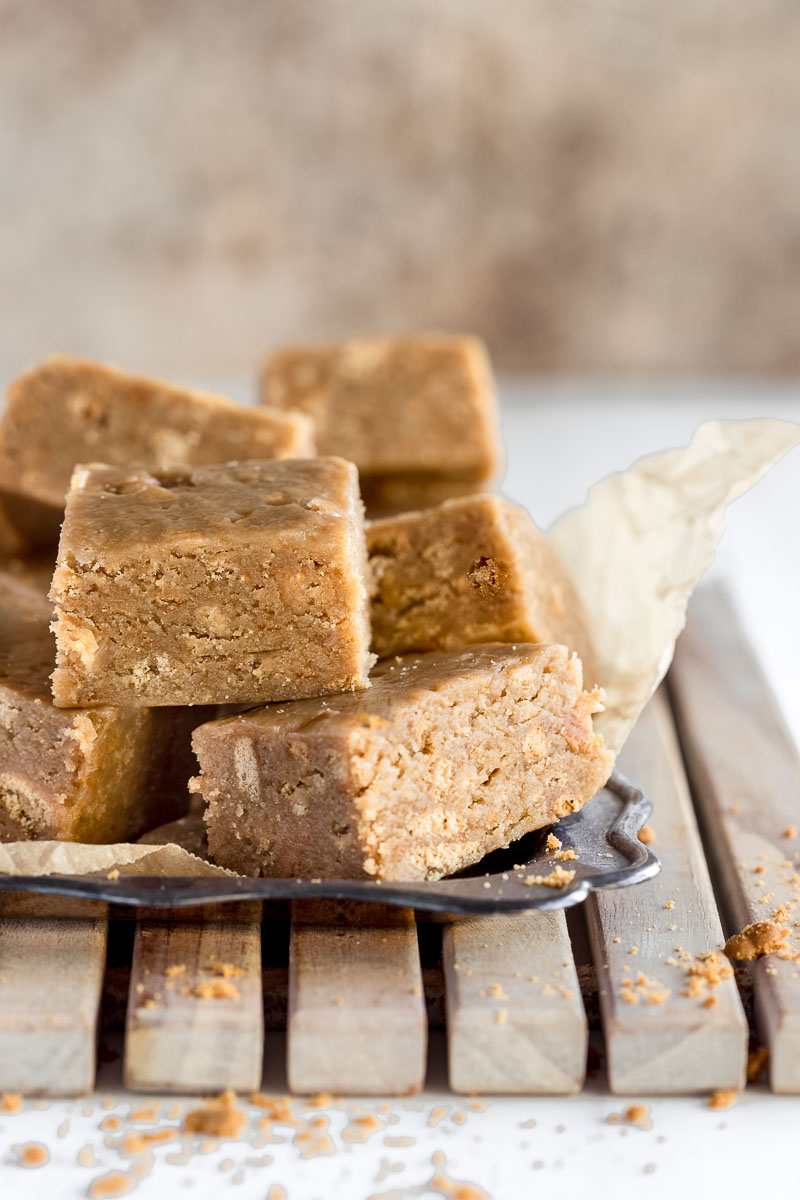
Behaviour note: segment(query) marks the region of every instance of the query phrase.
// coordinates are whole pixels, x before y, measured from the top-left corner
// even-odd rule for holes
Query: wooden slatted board
[[[84,1094],[92,1089],[95,1076],[98,1015],[106,954],[107,924],[105,905],[71,902],[62,898],[7,893],[0,897],[0,1091],[55,1096]]]
[[[458,1093],[566,1094],[581,1090],[586,1068],[588,1028],[563,911],[461,920],[446,928],[443,940],[443,966],[445,982],[450,1087]]]
[[[261,977],[261,908],[256,903],[236,906],[222,906],[205,920],[201,909],[194,920],[140,921],[136,930],[128,999],[124,1063],[124,1081],[131,1090],[173,1092],[213,1092],[229,1087],[239,1090],[256,1090],[261,1082],[264,1028]]]
[[[708,855],[718,880],[718,893],[731,933],[750,923],[771,918],[782,905],[787,916],[789,954],[797,957],[800,947],[795,923],[800,915],[800,760],[758,663],[743,634],[730,599],[716,587],[698,592],[691,606],[687,628],[678,646],[671,682],[680,735],[706,837]],[[770,1083],[775,1092],[800,1093],[800,962],[771,955],[755,963],[753,974],[758,1024],[770,1054]]]
[[[647,708],[622,755],[620,767],[651,795],[661,876],[637,888],[597,894],[586,907],[612,1091],[625,1094],[684,1093],[738,1087],[743,1083],[748,1030],[733,978],[713,968],[724,936],[752,920],[771,918],[782,903],[795,940],[800,892],[800,768],[797,754],[725,598],[711,588],[697,596],[671,674],[670,695],[681,737],[677,741],[671,706],[663,692]],[[125,1079],[133,1089],[179,1092],[255,1089],[260,1083],[264,1023],[263,988],[284,990],[265,997],[270,1020],[287,1010],[287,1075],[294,1092],[398,1094],[419,1090],[425,1079],[427,1024],[417,932],[412,912],[378,906],[302,903],[293,909],[288,970],[276,958],[288,917],[270,913],[261,924],[258,907],[177,914],[171,920],[140,917],[133,944],[126,1023]],[[459,1092],[569,1093],[581,1089],[586,1063],[587,1023],[564,914],[533,914],[457,921],[443,927],[442,960],[451,1088]],[[104,909],[71,909],[61,900],[6,896],[0,902],[0,1090],[46,1095],[78,1094],[92,1087],[107,930]],[[771,1085],[775,1091],[800,1092],[800,964],[771,956],[754,970],[756,1010],[760,1030],[771,1051]],[[262,972],[262,935],[270,949]],[[701,844],[691,799],[706,839]]]
[[[665,695],[657,694],[646,708],[623,751],[619,767],[651,796],[656,807],[652,821],[663,869],[658,877],[634,888],[597,893],[587,901],[587,917],[597,970],[610,1088],[619,1094],[700,1092],[718,1088],[739,1088],[744,1082],[748,1036],[747,1025],[732,975],[712,988],[701,974],[692,977],[687,969],[706,970],[699,956],[720,950],[724,940]]]
[[[413,911],[385,906],[311,901],[294,904],[290,956],[287,1060],[289,1085],[294,1092],[332,1091],[357,1094],[414,1093],[424,1084],[427,1043],[427,1029],[417,937]]]

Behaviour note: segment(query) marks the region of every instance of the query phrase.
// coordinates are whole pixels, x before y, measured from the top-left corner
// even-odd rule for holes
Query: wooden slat
[[[751,922],[770,918],[780,904],[797,905],[800,889],[790,879],[800,868],[800,838],[783,836],[787,828],[800,828],[800,759],[763,674],[739,624],[730,599],[717,586],[699,590],[690,609],[688,625],[678,644],[670,684],[684,754],[689,768],[696,803],[706,835],[706,845],[723,894],[731,933]],[[774,955],[754,964],[756,1015],[763,1038],[770,1051],[770,1083],[776,1092],[800,1093],[800,968],[796,962],[778,960]],[[797,929],[793,928],[788,946],[798,952]],[[799,913],[789,908],[793,925]]]
[[[620,769],[647,792],[654,804],[652,823],[657,839],[654,845],[663,865],[659,877],[633,888],[595,894],[587,904],[587,917],[598,976],[602,1020],[607,1049],[609,1086],[616,1094],[687,1093],[742,1086],[744,1080],[748,1030],[733,977],[699,995],[682,995],[690,984],[685,961],[721,948],[723,933],[689,797],[686,779],[665,694],[659,692],[647,706],[620,757]],[[640,974],[650,982],[637,984]]]
[[[143,921],[138,925],[135,937],[127,1015],[124,1062],[125,1086],[138,1091],[160,1090],[172,1093],[256,1089],[261,1082],[263,1050],[263,1016],[261,978],[261,930],[259,905],[248,904],[234,912],[226,905],[226,920],[190,921]],[[208,989],[232,990],[231,996],[199,994]]]
[[[106,951],[107,925],[105,905],[94,905],[96,916],[70,915],[69,901],[37,896],[0,896],[0,1090],[48,1096],[80,1095],[91,1090],[95,1080],[97,1025]]]
[[[412,911],[376,905],[301,902],[294,904],[290,951],[288,1022],[288,1082],[292,1092],[332,1092],[350,1094],[409,1094],[420,1090],[424,1084],[427,1044],[427,1029],[417,935]]]
[[[446,927],[443,937],[443,965],[445,980],[450,1087],[457,1092],[537,1094],[568,1094],[581,1089],[585,1073],[587,1048],[587,1023],[563,911],[460,920]]]

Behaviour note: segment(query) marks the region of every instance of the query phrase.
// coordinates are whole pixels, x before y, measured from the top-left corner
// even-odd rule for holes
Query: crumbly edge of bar
[[[448,702],[446,693],[430,694],[427,738],[419,742],[420,710],[411,712],[403,730],[394,730],[392,739],[368,738],[354,770],[359,788],[354,802],[359,814],[360,839],[367,850],[366,873],[388,880],[441,878],[477,861],[490,852],[581,807],[608,779],[613,759],[592,727],[591,716],[603,706],[597,693],[583,693],[580,661],[561,647],[545,647],[537,665],[519,667],[484,682],[478,696]],[[447,778],[440,778],[444,763]]]
[[[429,513],[409,514],[372,523],[366,530],[372,577],[373,644],[380,658],[412,651],[449,650],[472,644],[491,642],[525,642],[531,639],[525,604],[523,578],[498,513],[499,498],[482,496],[466,506],[461,502],[445,503]],[[453,512],[470,512],[470,542],[462,542],[462,557],[470,559],[468,571],[457,570],[452,551],[455,535],[448,526]],[[402,606],[382,601],[383,578],[393,573],[403,593]],[[446,560],[438,570],[435,559],[421,564],[423,550],[435,539],[444,540]],[[401,545],[405,529],[410,543],[407,553]],[[480,522],[479,536],[472,529]],[[404,578],[402,560],[408,563]]]
[[[117,571],[105,571],[100,564],[80,564],[68,552],[61,554],[50,595],[55,605],[56,669],[52,677],[54,698],[59,706],[102,704],[152,704],[250,702],[287,699],[366,687],[371,663],[365,573],[354,531],[347,531],[347,560],[340,571],[325,566],[309,569],[309,581],[330,594],[325,611],[293,613],[294,639],[320,648],[321,631],[328,630],[328,679],[293,677],[290,669],[293,647],[268,646],[259,651],[248,650],[244,661],[239,651],[259,633],[250,617],[257,594],[270,591],[269,604],[262,606],[280,613],[280,585],[266,573],[259,586],[249,582],[239,588],[241,627],[232,637],[189,626],[186,607],[157,599],[164,564],[128,563]],[[191,593],[186,567],[192,568],[199,606],[225,608],[243,566],[232,561],[219,571],[217,583],[225,591],[202,598],[210,576],[201,552],[170,556],[176,585]],[[100,650],[94,617],[99,605],[105,609],[102,658],[113,654],[115,669],[105,662],[101,673],[94,666]],[[344,575],[347,568],[353,569],[362,598],[353,612],[343,597],[353,581]],[[286,659],[283,686],[271,677],[268,661],[278,649]],[[161,650],[156,641],[142,645],[141,623],[155,624],[164,639]],[[197,678],[197,667],[206,659],[205,691]],[[261,655],[266,665],[260,680],[252,662]],[[285,638],[285,620],[272,631],[278,640]],[[151,576],[150,603],[140,604]],[[224,676],[227,691],[212,681],[214,676]],[[345,638],[339,630],[348,624],[355,626]],[[175,638],[185,653],[175,655]],[[294,559],[284,565],[296,570]]]

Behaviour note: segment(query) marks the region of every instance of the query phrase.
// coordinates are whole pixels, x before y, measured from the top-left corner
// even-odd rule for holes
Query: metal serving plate
[[[465,915],[566,908],[584,901],[591,891],[634,885],[658,874],[661,864],[652,851],[638,840],[638,834],[653,809],[648,797],[621,775],[615,773],[605,787],[578,812],[570,815],[553,826],[526,835],[506,850],[493,852],[476,865],[455,876],[440,881],[411,883],[328,879],[315,882],[309,879],[178,877],[123,875],[112,881],[105,876],[0,876],[0,891],[29,892],[108,902],[116,907],[184,909],[203,904],[250,900],[284,901],[303,898],[352,899],[404,906],[423,911]],[[547,834],[555,830],[564,850],[573,849],[577,858],[564,864],[576,874],[566,888],[524,883],[527,876],[548,874],[556,864],[545,849]]]

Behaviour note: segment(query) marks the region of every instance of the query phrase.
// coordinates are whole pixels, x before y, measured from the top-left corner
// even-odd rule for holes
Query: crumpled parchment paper
[[[618,753],[642,709],[668,669],[694,586],[712,561],[724,529],[724,508],[759,480],[787,452],[800,443],[800,424],[770,418],[741,421],[708,421],[699,427],[687,447],[654,454],[637,461],[628,471],[605,478],[590,490],[586,503],[563,516],[550,531],[551,540],[573,576],[589,616],[599,660],[599,676],[606,689],[606,709],[595,721],[611,750]],[[0,872],[12,874],[71,874],[104,873],[163,875],[231,875],[191,852],[202,845],[200,817],[196,810],[186,817],[147,835],[147,843],[96,846],[54,842],[20,842],[0,844]]]

